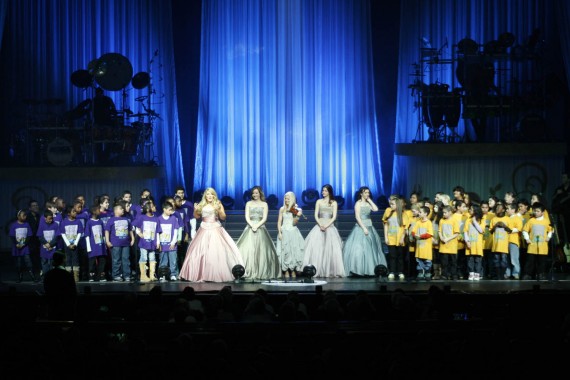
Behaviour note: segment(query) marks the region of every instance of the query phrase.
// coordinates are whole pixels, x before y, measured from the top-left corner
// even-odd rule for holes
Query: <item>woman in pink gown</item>
[[[189,246],[180,272],[180,278],[192,282],[228,282],[233,280],[232,268],[237,264],[244,265],[238,248],[234,241],[221,224],[219,220],[225,220],[226,216],[224,208],[217,196],[216,191],[212,188],[207,188],[204,192],[201,202],[194,207],[194,217],[202,220],[196,235]]]

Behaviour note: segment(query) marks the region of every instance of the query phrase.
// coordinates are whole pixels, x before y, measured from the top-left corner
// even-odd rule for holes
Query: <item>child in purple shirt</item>
[[[121,282],[122,281],[131,281],[131,273],[129,256],[130,252],[130,248],[134,243],[134,236],[130,219],[124,216],[125,212],[124,206],[120,203],[113,206],[114,216],[109,219],[105,225],[105,238],[107,246],[111,249],[112,267],[112,273],[113,281]]]
[[[86,222],[85,235],[85,241],[89,264],[89,282],[99,281],[104,282],[106,281],[105,267],[107,256],[107,247],[105,243],[105,232],[103,223],[99,218],[100,212],[100,207],[96,205],[91,208],[91,218]]]
[[[53,255],[57,248],[59,233],[58,235],[59,224],[55,222],[53,212],[49,210],[44,211],[43,219],[40,221],[37,233],[40,243],[41,274],[42,278],[52,267],[52,261]]]
[[[32,235],[32,228],[26,220],[27,218],[26,210],[19,210],[17,213],[17,220],[10,225],[9,235],[12,242],[12,255],[15,259],[15,265],[17,270],[18,276],[17,282],[20,283],[23,278],[23,272],[27,270],[33,282],[37,282],[32,270],[32,264],[30,256],[30,252],[28,244],[29,240]]]
[[[139,266],[141,274],[140,281],[145,282],[156,280],[156,253],[159,249],[160,246],[159,241],[160,228],[158,219],[154,214],[156,209],[152,201],[144,204],[142,210],[142,214],[136,219],[135,224],[136,233],[139,238],[138,241],[138,245],[140,252]],[[149,272],[149,276],[146,275],[146,266],[148,260]]]
[[[159,237],[160,243],[160,259],[159,268],[168,267],[170,271],[170,280],[175,282],[178,278],[179,272],[177,260],[177,248],[180,226],[179,221],[176,217],[174,208],[172,204],[165,202],[162,207],[163,211],[162,215],[158,217],[161,232]],[[161,280],[166,280],[166,278],[161,277]]]
[[[75,281],[78,282],[79,280],[80,269],[79,264],[79,250],[78,245],[84,231],[82,222],[76,218],[77,212],[73,206],[69,206],[67,210],[67,217],[63,219],[59,226],[59,233],[63,241],[66,258],[66,270],[70,271],[73,273]]]

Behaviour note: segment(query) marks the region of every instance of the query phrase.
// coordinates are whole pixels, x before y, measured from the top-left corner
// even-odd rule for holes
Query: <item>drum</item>
[[[47,146],[46,155],[48,160],[52,165],[57,166],[65,166],[69,164],[73,159],[73,147],[71,143],[67,140],[60,137],[55,137]]]
[[[140,129],[131,127],[124,127],[120,129],[122,145],[122,150],[124,153],[132,155],[136,153],[137,149],[138,141],[141,131]]]

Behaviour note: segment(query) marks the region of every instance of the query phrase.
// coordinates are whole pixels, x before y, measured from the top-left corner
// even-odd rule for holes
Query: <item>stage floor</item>
[[[352,294],[362,290],[370,294],[376,294],[390,292],[401,289],[408,293],[426,293],[431,285],[435,285],[457,294],[506,294],[518,292],[534,291],[538,289],[546,291],[566,292],[570,293],[570,273],[555,273],[545,281],[499,280],[491,280],[471,281],[467,280],[449,281],[429,281],[401,280],[389,281],[385,279],[371,278],[315,278],[313,283],[305,283],[302,278],[286,282],[282,280],[264,281],[256,281],[246,280],[221,283],[204,282],[200,283],[183,281],[153,282],[148,283],[128,282],[79,282],[77,285],[79,293],[104,294],[136,293],[147,294],[154,286],[160,286],[163,293],[173,294],[182,292],[184,288],[190,286],[198,293],[216,293],[225,286],[231,286],[233,293],[252,293],[261,288],[269,293],[286,293],[293,291],[300,293],[309,293],[333,291],[337,293]],[[14,278],[0,282],[0,293],[5,292],[32,293],[43,294],[43,283],[34,283],[28,280],[17,284]]]

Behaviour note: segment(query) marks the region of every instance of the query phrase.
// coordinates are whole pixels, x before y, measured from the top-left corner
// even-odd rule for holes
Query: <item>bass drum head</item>
[[[47,159],[52,165],[57,166],[65,166],[72,162],[73,156],[73,147],[71,143],[67,140],[59,137],[57,137],[48,144],[46,153]]]

